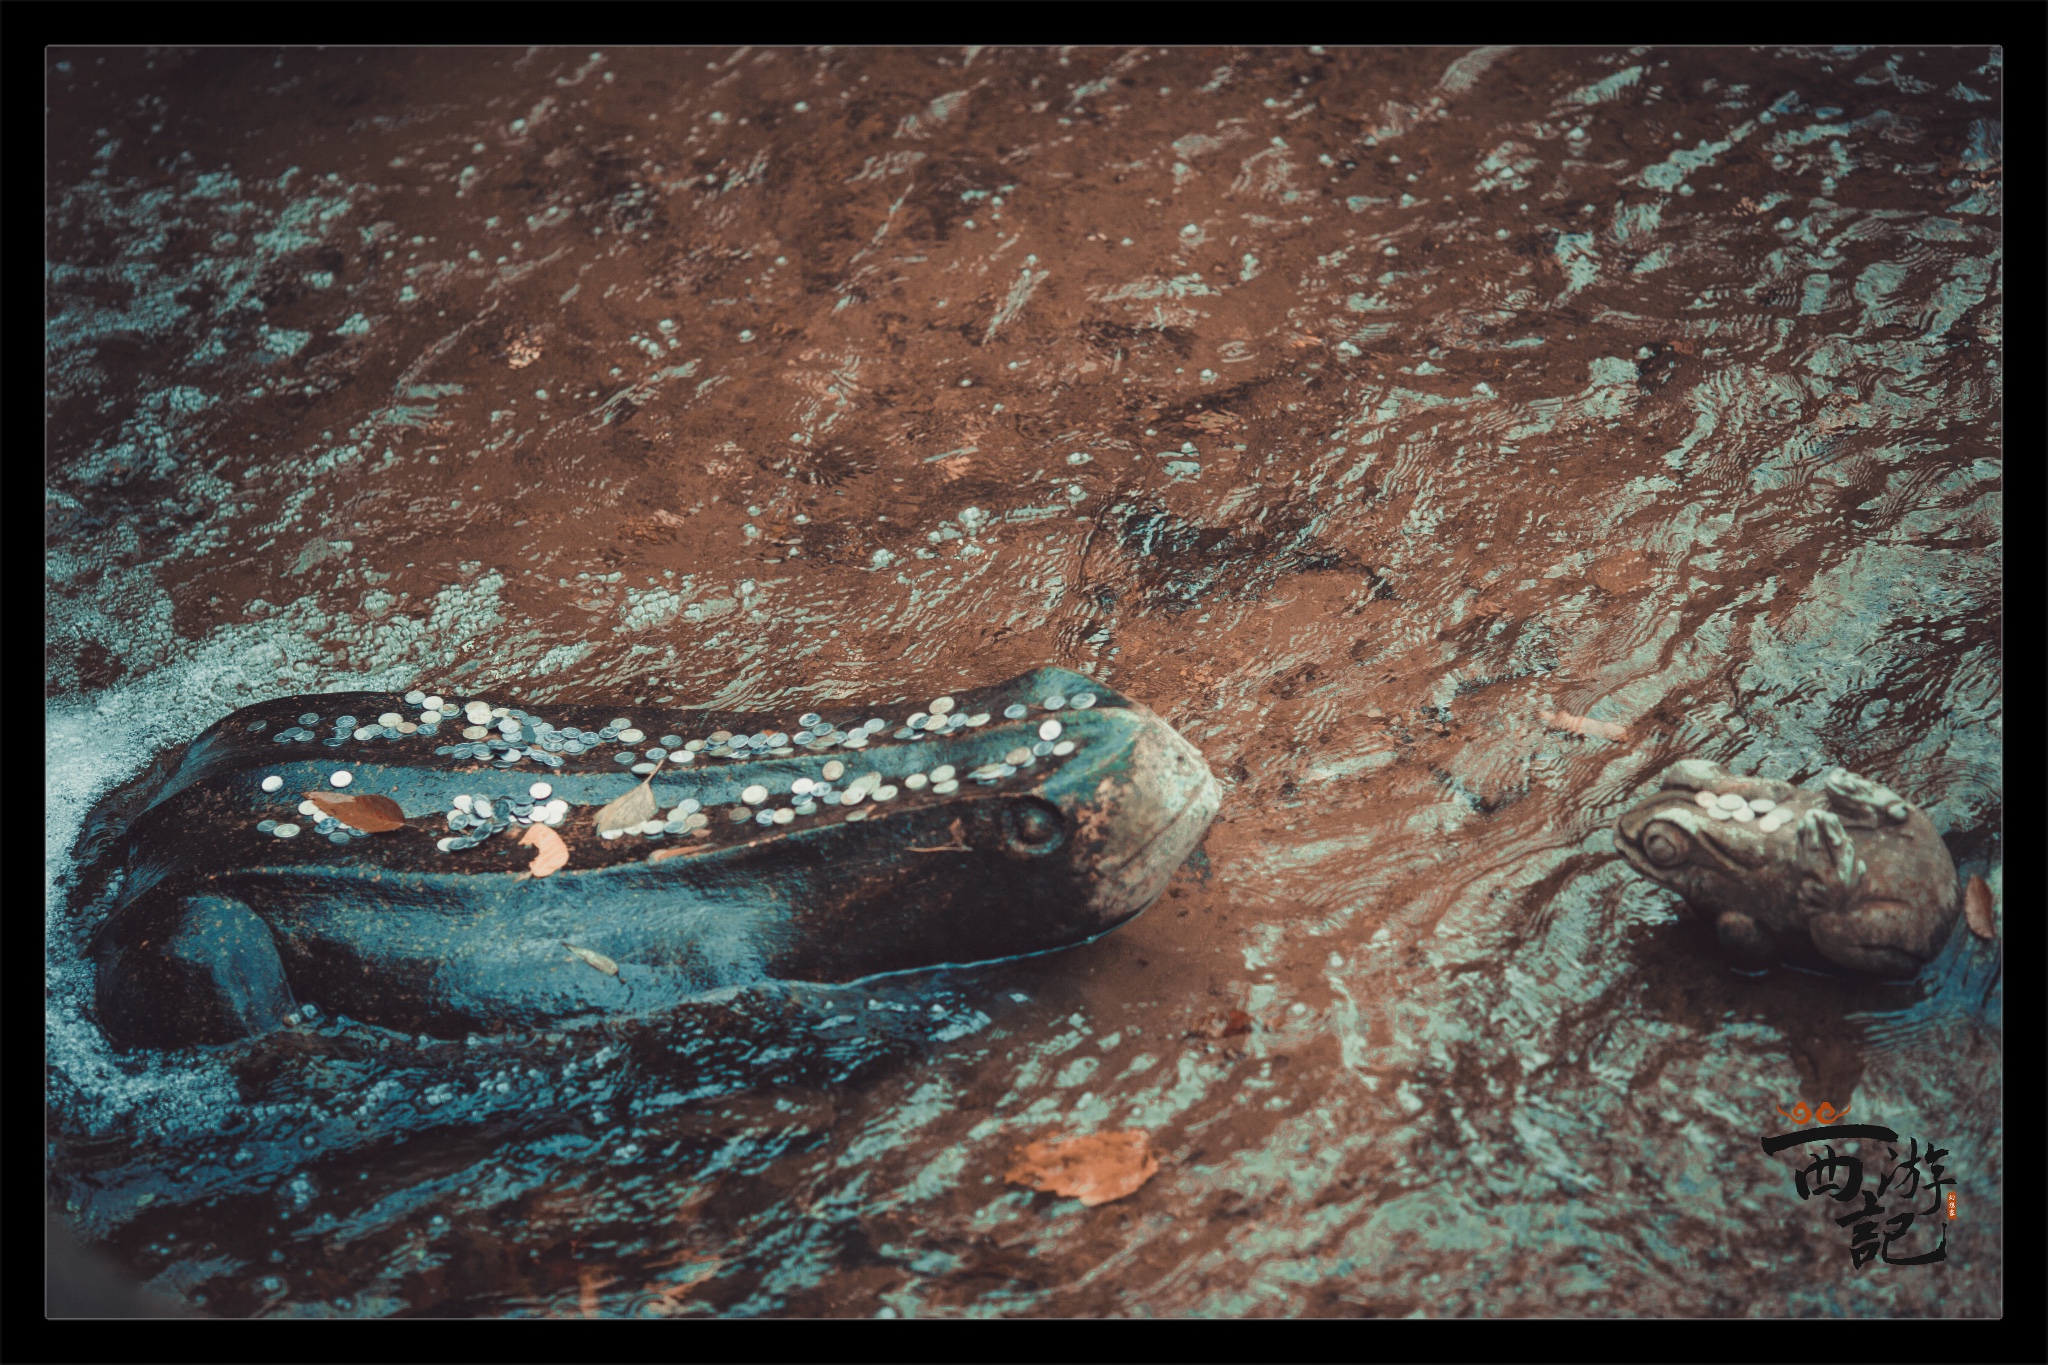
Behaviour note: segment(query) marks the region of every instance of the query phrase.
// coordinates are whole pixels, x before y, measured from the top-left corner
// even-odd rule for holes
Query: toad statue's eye
[[[1643,850],[1652,862],[1667,867],[1675,865],[1683,861],[1687,854],[1689,846],[1684,833],[1673,825],[1661,821],[1652,825],[1646,832],[1642,841]]]

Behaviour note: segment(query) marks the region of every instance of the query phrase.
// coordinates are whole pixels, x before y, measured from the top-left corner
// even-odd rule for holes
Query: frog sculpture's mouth
[[[1149,711],[1133,708],[1146,722],[1132,739],[1128,758],[1132,789],[1117,823],[1122,828],[1096,865],[1093,908],[1107,927],[1130,917],[1159,896],[1176,869],[1197,846],[1220,807],[1222,789],[1194,747]]]

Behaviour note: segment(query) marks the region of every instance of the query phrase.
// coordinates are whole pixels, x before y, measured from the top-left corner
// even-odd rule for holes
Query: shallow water
[[[217,1315],[1946,1315],[2003,1312],[2000,946],[1961,930],[1913,986],[1729,971],[1673,898],[1619,860],[1606,826],[1677,757],[1806,782],[1840,762],[1921,802],[1968,872],[2002,887],[2002,57],[1986,49],[966,51],[50,52],[47,259],[48,1136],[52,1207],[155,1288]],[[832,700],[910,702],[1051,662],[1089,672],[1155,707],[1201,748],[1228,791],[1218,824],[1158,905],[1095,944],[1023,962],[838,988],[767,987],[669,1017],[463,1044],[332,1022],[201,1056],[117,1056],[96,1033],[80,948],[107,904],[74,857],[93,804],[231,708],[269,697],[352,687],[803,711]],[[1821,1099],[1945,1148],[1962,1207],[1937,1266],[1866,1265],[1757,1140]],[[1092,1208],[1003,1183],[1015,1150],[1037,1136],[1131,1128],[1149,1131],[1163,1169],[1134,1196]],[[1620,727],[1616,741],[1546,725],[1544,711]]]

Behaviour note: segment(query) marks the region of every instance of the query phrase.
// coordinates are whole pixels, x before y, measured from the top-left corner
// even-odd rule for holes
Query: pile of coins
[[[550,783],[538,782],[529,787],[526,798],[501,798],[495,801],[482,795],[464,794],[454,797],[444,817],[453,834],[437,841],[436,847],[445,854],[474,847],[494,835],[517,825],[523,826],[540,824],[558,828],[566,818],[571,807],[564,799],[553,798]]]
[[[654,744],[629,718],[621,717],[594,731],[552,724],[521,710],[472,699],[458,705],[416,689],[402,698],[416,713],[386,712],[369,724],[347,715],[334,717],[325,745],[437,735],[442,726],[464,721],[459,743],[437,746],[436,755],[492,762],[504,770],[527,760],[560,769],[565,759],[620,744],[612,760],[637,775],[650,776],[668,765],[686,766],[702,757],[738,760],[864,748],[890,724],[879,717],[841,727],[812,712],[799,716],[797,731],[713,732],[700,739],[665,733]],[[785,804],[771,802],[766,785],[749,785],[727,815],[733,824],[786,825],[828,806],[846,807],[846,821],[866,820],[870,807],[896,799],[900,788],[872,770],[839,787],[847,765],[836,758],[823,765],[821,778],[794,778]],[[560,826],[570,808],[543,782],[533,784],[526,799],[460,795],[445,816],[452,834],[436,842],[443,853],[467,849],[516,824]],[[968,771],[964,778],[986,785],[1002,781],[1046,758],[1067,756],[1077,749],[1060,720],[1049,716],[1038,726],[1038,739]],[[891,738],[916,742],[987,725],[991,713],[963,713],[952,696],[940,696],[904,719]],[[602,833],[603,838],[708,833],[712,818],[695,799],[686,799],[662,818]],[[902,777],[900,789],[946,795],[957,791],[962,777],[950,763]],[[315,819],[315,831],[340,844],[362,834],[307,801],[299,811]],[[1045,713],[1089,709],[1099,700],[1092,692],[1047,695],[1036,704]],[[311,742],[322,717],[310,712],[272,738],[278,743]],[[264,820],[257,827],[281,839],[300,834],[300,825]],[[1019,702],[1004,708],[1004,720],[1026,719],[1033,708]],[[274,775],[263,780],[263,791],[278,791],[284,779]],[[338,772],[329,780],[339,788],[350,775]]]
[[[1746,799],[1736,794],[1719,794],[1700,790],[1695,799],[1711,818],[1739,823],[1756,822],[1759,831],[1768,835],[1797,818],[1790,809],[1782,807],[1769,798],[1759,797]]]

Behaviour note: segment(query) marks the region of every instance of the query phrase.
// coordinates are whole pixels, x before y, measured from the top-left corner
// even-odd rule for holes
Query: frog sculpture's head
[[[1796,789],[1787,783],[1765,779],[1737,779],[1714,763],[1686,759],[1665,771],[1656,794],[1621,814],[1613,829],[1618,850],[1638,871],[1674,891],[1711,922],[1723,911],[1734,910],[1774,920],[1789,917],[1797,902],[1802,844]]]

